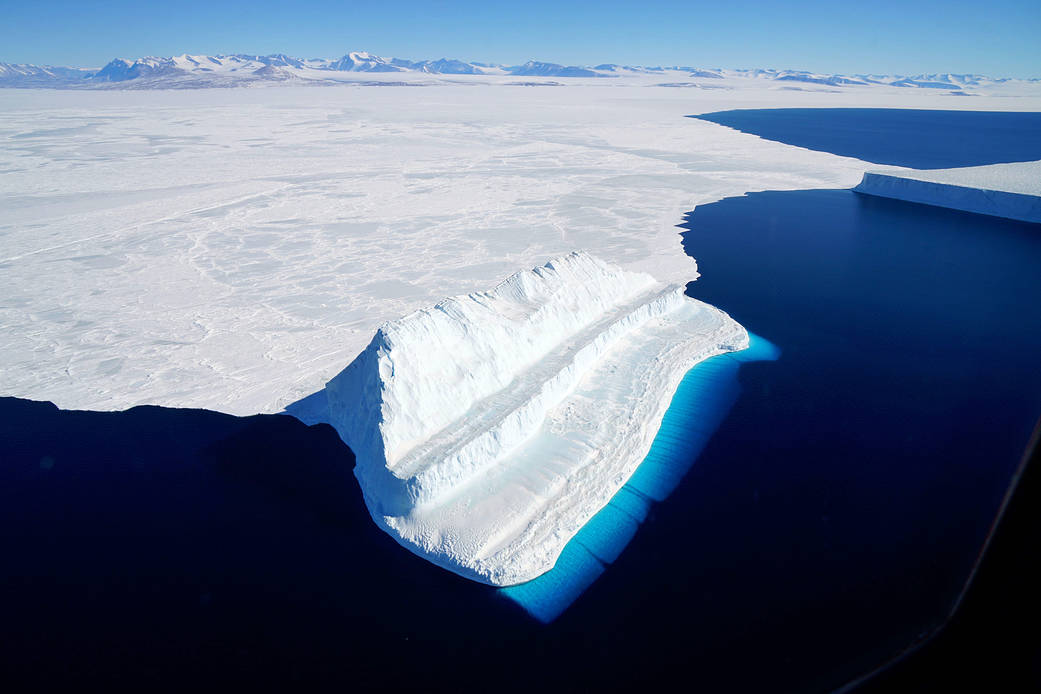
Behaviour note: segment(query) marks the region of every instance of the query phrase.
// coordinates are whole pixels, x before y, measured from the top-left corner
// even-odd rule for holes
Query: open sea
[[[593,574],[562,606],[467,581],[411,555],[374,526],[351,472],[353,456],[328,425],[306,426],[290,416],[233,417],[213,412],[146,407],[113,413],[61,411],[46,403],[0,398],[0,678],[45,686],[94,683],[149,689],[203,682],[241,688],[307,686],[437,690],[479,687],[500,690],[657,688],[679,677],[694,691],[828,691],[876,666],[943,622],[971,570],[1041,408],[1040,226],[862,196],[845,190],[758,193],[699,207],[683,223],[682,248],[698,259],[702,276],[687,293],[723,308],[758,337],[752,359],[717,358],[685,379],[649,459],[613,502],[613,526],[594,525],[569,551]],[[864,139],[861,156],[897,126],[860,108],[855,129],[830,109],[802,114],[798,133],[816,116],[818,131],[842,131],[846,140]],[[966,127],[946,145],[965,157],[947,156],[942,166],[1012,160],[977,161],[993,129]],[[937,161],[928,146],[914,162],[916,133],[949,126],[913,111],[903,136],[905,164],[926,167]]]
[[[960,167],[1036,160],[1041,159],[1041,112],[998,112],[865,108],[789,108],[785,109],[745,109],[703,114],[691,117],[709,121],[768,139],[806,148],[860,159],[878,164],[924,169]]]

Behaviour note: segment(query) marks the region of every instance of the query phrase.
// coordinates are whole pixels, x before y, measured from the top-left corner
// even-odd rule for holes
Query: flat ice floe
[[[721,310],[685,296],[681,285],[662,285],[646,274],[622,270],[586,254],[574,253],[531,270],[515,273],[491,291],[451,298],[383,325],[365,350],[326,387],[330,420],[357,455],[356,474],[373,519],[407,548],[437,564],[469,578],[495,585],[511,585],[530,580],[551,569],[565,544],[624,485],[645,456],[680,380],[699,360],[748,346],[748,333]]]

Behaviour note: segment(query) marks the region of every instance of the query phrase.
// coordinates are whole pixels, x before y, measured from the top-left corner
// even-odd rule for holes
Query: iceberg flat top
[[[869,173],[968,188],[1013,193],[1023,195],[1041,196],[1041,161],[1030,161],[979,166],[942,169],[871,169]]]
[[[326,386],[330,421],[357,455],[356,473],[373,519],[401,543],[423,557],[467,577],[499,586],[527,581],[552,568],[564,545],[627,481],[646,454],[680,379],[697,361],[748,345],[746,331],[720,310],[684,296],[682,286],[660,284],[647,274],[625,271],[583,253],[574,253],[512,276],[492,290],[456,297],[383,325],[363,352]]]

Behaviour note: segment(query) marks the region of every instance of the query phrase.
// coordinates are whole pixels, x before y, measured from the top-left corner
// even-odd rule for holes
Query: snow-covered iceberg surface
[[[499,589],[503,595],[517,603],[538,620],[547,623],[556,619],[620,556],[656,503],[663,501],[673,492],[699,457],[738,399],[741,389],[737,373],[744,363],[777,360],[781,350],[764,338],[749,332],[750,346],[745,350],[720,354],[698,363],[684,376],[664,416],[647,455],[631,477],[600,511],[596,513],[564,547],[553,569],[531,581]]]
[[[690,368],[707,357],[748,347],[748,333],[721,310],[685,296],[681,285],[663,286],[648,275],[620,270],[587,254],[575,253],[510,277],[493,290],[452,298],[382,326],[366,349],[326,386],[330,420],[357,456],[356,472],[368,507],[376,522],[410,550],[458,574],[496,586],[526,582],[551,569],[566,544],[620,489],[643,460],[679,382]]]
[[[1028,222],[1041,223],[1041,161],[1015,163],[933,170],[883,170],[866,172],[860,184],[854,188],[856,192]]]

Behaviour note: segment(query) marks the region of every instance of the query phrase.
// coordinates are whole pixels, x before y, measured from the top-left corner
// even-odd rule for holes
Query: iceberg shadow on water
[[[653,505],[666,499],[678,485],[697,459],[738,398],[740,391],[738,372],[742,363],[778,360],[781,350],[769,341],[749,331],[750,346],[745,350],[717,355],[701,362],[688,371],[679,385],[646,457],[630,478],[602,510],[593,516],[565,546],[553,569],[528,582],[498,589],[501,594],[518,604],[534,618],[544,623],[552,622],[569,608],[622,553],[650,512]]]

